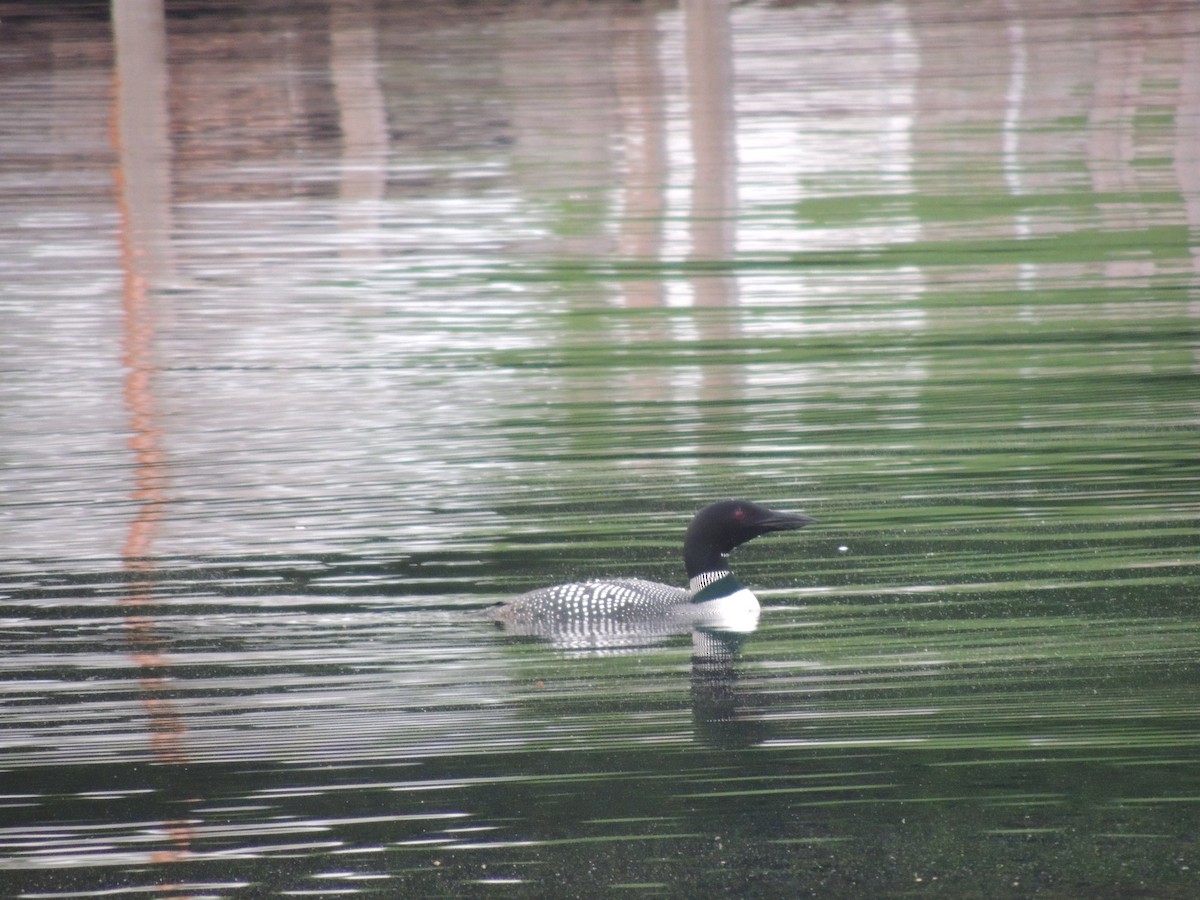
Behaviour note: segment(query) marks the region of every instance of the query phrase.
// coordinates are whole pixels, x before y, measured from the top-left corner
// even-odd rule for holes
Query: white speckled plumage
[[[519,596],[503,606],[494,608],[493,617],[508,624],[543,622],[594,622],[611,621],[627,623],[667,615],[674,609],[689,603],[691,595],[686,590],[647,580],[632,578],[628,579],[596,580],[565,584],[539,589]]]

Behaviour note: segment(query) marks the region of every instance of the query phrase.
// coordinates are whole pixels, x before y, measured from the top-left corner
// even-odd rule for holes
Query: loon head
[[[706,572],[719,571],[727,568],[727,555],[736,547],[767,532],[798,529],[816,521],[806,516],[775,511],[750,501],[730,500],[714,503],[700,510],[693,519],[685,535],[684,548],[685,565],[689,579]]]

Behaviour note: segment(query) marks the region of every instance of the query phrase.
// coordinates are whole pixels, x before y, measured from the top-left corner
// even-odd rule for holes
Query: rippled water
[[[1196,614],[1200,396],[1200,14],[1189,4],[1009,3],[671,4],[201,4],[128,0],[112,15],[98,4],[0,7],[0,575],[0,885],[15,898],[153,893],[170,897],[507,895],[1191,897],[1200,871],[1200,617]],[[681,582],[680,534],[699,505],[730,495],[816,515],[821,524],[740,548],[734,562],[765,605],[759,628],[731,652],[708,652],[686,634],[592,653],[504,635],[480,616],[484,607],[536,585],[606,574]]]

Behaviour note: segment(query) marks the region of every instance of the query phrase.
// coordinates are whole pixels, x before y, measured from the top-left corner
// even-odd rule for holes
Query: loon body
[[[731,500],[715,503],[700,510],[691,522],[684,539],[684,563],[689,581],[687,589],[636,578],[585,581],[538,589],[489,610],[488,616],[514,633],[550,637],[572,635],[619,638],[624,635],[654,636],[697,627],[738,632],[752,631],[758,622],[759,602],[729,569],[728,554],[736,547],[760,535],[774,531],[798,529],[815,521],[807,516],[778,512],[748,501]]]

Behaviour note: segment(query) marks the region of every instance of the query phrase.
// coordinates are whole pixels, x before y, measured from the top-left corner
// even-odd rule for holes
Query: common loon
[[[542,588],[517,597],[488,611],[488,617],[515,634],[547,636],[588,633],[676,631],[680,627],[699,627],[738,632],[754,631],[759,613],[758,599],[731,572],[727,556],[736,547],[767,532],[798,529],[816,521],[806,516],[779,512],[742,499],[714,503],[698,511],[685,533],[683,552],[688,584],[686,589],[636,578],[585,581]]]

